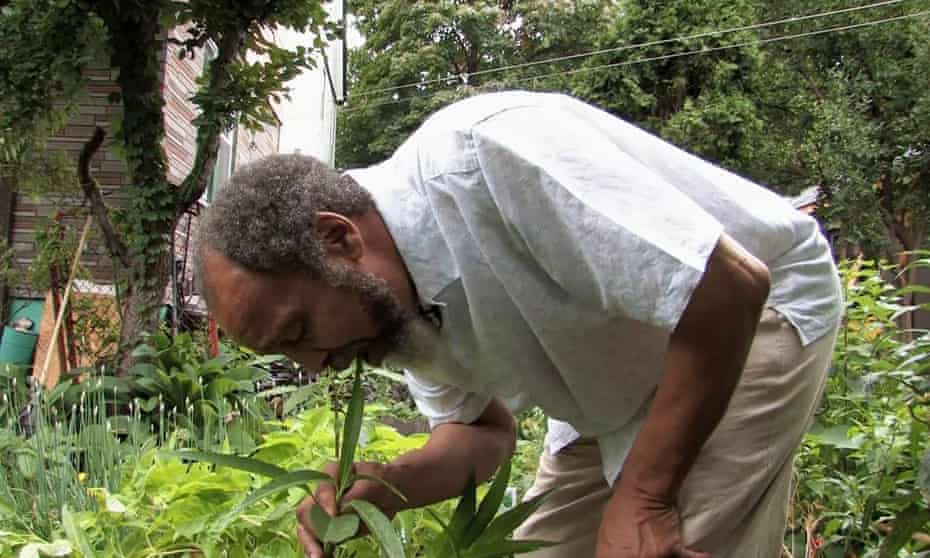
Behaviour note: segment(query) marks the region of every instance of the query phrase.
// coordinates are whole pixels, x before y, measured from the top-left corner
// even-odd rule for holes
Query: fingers
[[[315,504],[321,506],[331,517],[335,517],[337,514],[337,497],[335,487],[329,484],[319,486],[315,494]]]
[[[698,552],[686,549],[682,549],[680,552],[680,558],[712,558],[710,554],[701,552]]]
[[[297,536],[300,543],[307,558],[324,558],[323,548],[317,540],[310,533],[306,531],[302,525],[298,523],[297,528]]]

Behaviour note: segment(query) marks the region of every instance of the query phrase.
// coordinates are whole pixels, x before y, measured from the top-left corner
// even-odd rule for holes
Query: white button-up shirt
[[[598,438],[606,480],[615,480],[660,381],[667,344],[723,230],[769,266],[773,284],[768,305],[782,313],[796,328],[806,345],[832,329],[840,317],[840,289],[829,247],[814,219],[797,211],[774,193],[691,155],[615,117],[564,95],[511,92],[475,96],[433,114],[385,163],[348,173],[372,193],[424,304],[440,305],[443,319],[430,365],[406,370],[411,393],[431,424],[475,421],[495,395],[519,407],[538,404],[550,418],[547,446],[554,453],[581,435]]]

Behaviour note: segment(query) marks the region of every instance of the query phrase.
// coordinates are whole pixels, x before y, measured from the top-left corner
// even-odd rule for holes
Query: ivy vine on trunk
[[[320,0],[151,0],[144,2],[122,2],[115,0],[12,0],[0,4],[0,115],[0,154],[5,168],[25,167],[31,153],[44,148],[45,139],[64,124],[74,111],[87,80],[83,71],[94,58],[107,58],[117,84],[123,113],[114,139],[125,159],[128,183],[121,188],[127,204],[120,208],[108,207],[89,169],[90,158],[105,138],[99,127],[85,145],[79,163],[79,182],[111,257],[125,269],[122,295],[121,370],[128,370],[131,351],[143,332],[156,329],[158,310],[172,269],[171,236],[180,217],[201,198],[212,174],[221,134],[239,124],[254,131],[276,119],[269,103],[286,93],[286,83],[314,64],[312,48],[283,49],[268,39],[270,32],[282,26],[316,34],[313,48],[320,48],[339,31],[329,20]],[[163,148],[165,100],[162,93],[165,41],[176,43],[185,57],[212,43],[217,52],[192,99],[198,109],[196,148],[192,169],[180,185],[168,181],[168,162]],[[183,30],[182,39],[173,39],[175,27]]]

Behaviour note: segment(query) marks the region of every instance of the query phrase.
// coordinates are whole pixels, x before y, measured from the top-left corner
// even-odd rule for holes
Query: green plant
[[[900,317],[916,308],[901,304],[901,291],[892,287],[887,280],[895,268],[871,261],[845,262],[840,268],[846,291],[846,312],[823,402],[815,424],[800,449],[798,459],[799,481],[794,507],[798,539],[817,539],[825,556],[873,556],[889,558],[920,549],[920,543],[911,539],[913,534],[930,527],[928,500],[930,486],[930,331],[904,330],[897,325]],[[930,265],[928,257],[914,265]],[[799,547],[810,542],[800,540],[794,544]]]
[[[339,515],[331,516],[319,505],[311,508],[310,520],[328,555],[332,554],[337,546],[357,535],[363,522],[388,558],[397,558],[405,555],[401,537],[387,517],[375,506],[362,500],[343,501],[347,490],[355,481],[365,479],[382,483],[403,499],[402,494],[381,479],[357,474],[352,470],[362,430],[364,407],[364,396],[362,390],[362,364],[357,361],[340,443],[337,441],[338,474],[334,477],[318,470],[304,469],[289,471],[259,459],[203,452],[180,452],[180,457],[240,470],[272,479],[249,495],[228,514],[224,524],[263,498],[293,487],[305,487],[312,483],[327,482],[335,485]],[[512,541],[509,535],[545,500],[546,494],[521,504],[495,518],[503,500],[510,476],[509,461],[497,475],[481,505],[476,508],[477,488],[473,480],[468,484],[450,521],[446,523],[432,511],[433,518],[442,528],[440,544],[431,546],[427,554],[435,558],[491,558],[529,552],[549,545],[541,541]]]
[[[245,451],[254,448],[263,431],[263,420],[272,417],[272,411],[263,399],[255,396],[257,383],[269,375],[261,366],[280,357],[249,357],[240,352],[226,351],[209,360],[200,343],[196,343],[191,333],[183,333],[171,338],[163,331],[146,337],[145,342],[135,349],[134,356],[141,361],[130,369],[129,389],[142,411],[151,417],[162,436],[175,427],[184,428],[205,447],[230,438],[238,449]]]

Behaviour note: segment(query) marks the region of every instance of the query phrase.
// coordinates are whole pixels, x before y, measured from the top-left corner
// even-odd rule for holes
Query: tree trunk
[[[132,355],[133,351],[142,340],[143,334],[156,332],[160,326],[159,311],[163,303],[163,294],[169,278],[170,265],[173,259],[168,251],[165,251],[159,259],[158,263],[146,269],[132,270],[132,277],[122,300],[122,316],[120,334],[120,346],[118,359],[117,375],[125,376],[134,362]]]

